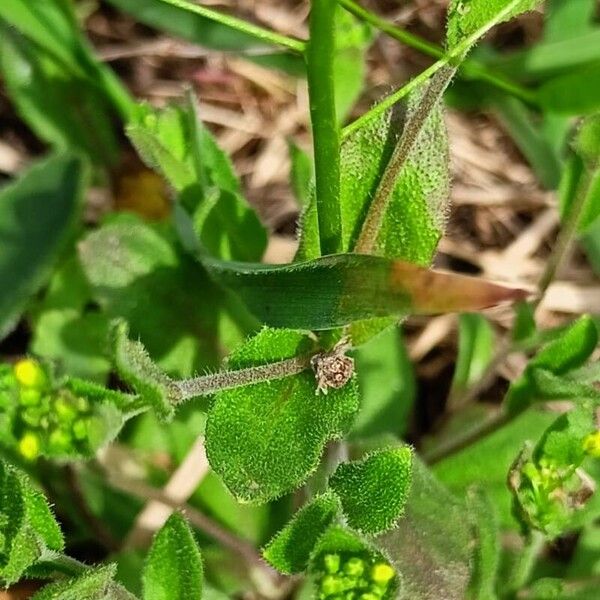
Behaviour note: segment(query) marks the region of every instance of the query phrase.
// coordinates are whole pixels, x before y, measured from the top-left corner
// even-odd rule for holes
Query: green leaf
[[[536,95],[542,107],[546,110],[562,114],[572,115],[591,114],[600,110],[600,62],[596,62],[548,80],[541,85]]]
[[[80,160],[70,154],[52,155],[28,169],[19,179],[0,190],[0,236],[3,240],[0,256],[0,337],[6,335],[15,324],[28,300],[47,280],[49,272],[73,227],[77,216],[85,180],[85,171]]]
[[[46,2],[37,2],[33,4],[24,0],[13,0],[10,6],[5,3],[0,6],[0,17],[25,35],[75,72],[80,71],[79,59],[81,51],[81,46],[76,21],[70,5],[66,0],[50,0]]]
[[[544,346],[529,362],[522,376],[512,383],[505,400],[508,411],[514,413],[523,410],[537,399],[535,382],[532,378],[535,370],[542,369],[558,376],[564,375],[570,371],[584,364],[598,344],[598,333],[593,320],[587,316],[583,316],[574,323],[558,338]]]
[[[536,326],[534,310],[532,304],[525,302],[520,302],[514,306],[515,314],[515,319],[513,327],[512,338],[514,342],[524,342],[534,336],[536,332]]]
[[[155,537],[147,558],[142,575],[143,581],[143,600],[195,600],[202,597],[203,581],[203,570],[200,552],[191,530],[183,517],[178,513],[173,513]]]
[[[450,494],[416,457],[413,463],[412,485],[403,516],[395,528],[378,536],[374,545],[390,560],[402,583],[398,598],[402,600],[438,600],[442,598],[464,598],[469,581],[472,549],[472,534],[465,506]]]
[[[340,464],[330,479],[329,484],[340,498],[343,510],[351,527],[364,533],[375,534],[390,529],[403,513],[405,504],[410,491],[412,471],[412,451],[409,446],[377,451],[358,461]]]
[[[505,301],[518,300],[524,296],[524,292],[496,285],[477,278],[433,271],[412,264],[368,255],[343,254],[287,265],[260,265],[217,261],[204,256],[199,257],[215,278],[237,294],[253,315],[270,326],[309,330],[330,329],[363,319],[388,316],[402,317],[411,314],[432,314],[465,310],[480,310]]]
[[[443,231],[449,194],[449,181],[447,157],[448,147],[441,106],[432,112],[415,145],[405,166],[394,183],[391,201],[386,211],[374,253],[390,258],[397,258],[422,265],[429,265]],[[354,249],[366,212],[398,140],[403,120],[398,109],[389,111],[349,136],[342,142],[341,161],[344,166],[341,176],[340,201],[342,211],[343,249],[350,252]],[[302,216],[300,247],[297,260],[318,257],[318,240],[314,199]],[[416,92],[408,100],[408,118],[417,108],[421,95]]]
[[[0,581],[8,585],[19,580],[27,569],[37,561],[46,553],[59,552],[63,549],[64,543],[61,531],[43,495],[35,489],[25,475],[0,459]]]
[[[164,3],[160,3],[155,0],[107,0],[115,7],[130,14],[138,21],[147,25],[194,43],[202,47],[220,50],[231,50],[243,53],[248,59],[267,66],[280,69],[293,75],[302,76],[306,72],[302,57],[285,52],[280,52],[269,48],[261,52],[264,44],[258,44],[254,37],[243,33],[181,8]]]
[[[469,598],[476,600],[497,600],[496,585],[502,549],[500,536],[501,531],[496,508],[488,495],[480,488],[474,487],[469,490],[466,498],[468,509],[475,526],[476,536],[476,547],[474,553],[474,562],[469,589]]]
[[[547,0],[546,17],[544,29],[544,40],[547,42],[554,42],[563,40],[574,39],[593,30],[593,18],[596,6],[595,0],[580,0],[576,2],[565,2],[562,0]]]
[[[126,321],[116,321],[112,331],[113,343],[113,358],[116,369],[121,379],[130,386],[139,395],[143,402],[152,407],[160,419],[165,420],[172,419],[174,412],[174,407],[170,400],[170,380],[151,359],[145,347],[140,342],[132,341],[128,338],[129,331]]]
[[[134,596],[114,580],[116,572],[116,565],[109,565],[90,570],[78,577],[53,583],[46,586],[32,597],[32,600],[136,600]]]
[[[465,495],[469,487],[475,484],[483,488],[498,511],[502,528],[516,529],[516,524],[511,512],[511,496],[506,484],[507,474],[514,459],[515,449],[522,446],[525,441],[539,438],[547,427],[555,420],[555,415],[535,407],[528,410],[500,429],[468,447],[437,463],[433,469],[436,476],[453,493],[460,497]],[[464,434],[469,433],[469,429],[464,427]],[[475,425],[480,426],[480,419]]]
[[[226,485],[239,501],[260,503],[277,497],[301,484],[316,467],[325,444],[329,440],[340,436],[348,430],[352,418],[358,407],[356,384],[353,379],[342,388],[330,390],[327,395],[317,395],[315,379],[313,373],[303,372],[297,375],[220,392],[209,414],[206,430],[206,443],[207,455],[212,468],[222,477]],[[232,369],[257,366],[280,360],[308,354],[314,344],[304,333],[286,330],[264,329],[231,355],[227,366]]]
[[[274,536],[263,550],[263,556],[271,565],[282,573],[289,574],[300,573],[307,569],[311,555],[319,539],[332,523],[339,511],[339,502],[333,494],[328,493],[316,497],[296,513],[291,521],[279,532]]]
[[[524,51],[514,52],[490,62],[490,66],[503,71],[509,76],[513,76],[522,79],[542,78],[560,72],[568,72],[600,59],[600,31],[596,28],[590,32],[562,40],[538,43]],[[562,23],[563,31],[568,31]]]
[[[544,135],[540,127],[535,121],[534,113],[520,100],[504,94],[495,94],[491,103],[500,120],[540,179],[546,189],[555,189],[558,185],[560,179],[561,165],[560,154],[555,151]]]
[[[447,48],[450,50],[475,33],[491,21],[497,20],[499,15],[503,13],[500,22],[509,20],[522,13],[531,10],[537,6],[541,0],[451,0],[448,10],[447,41]]]
[[[399,327],[392,326],[359,348],[355,357],[360,394],[361,406],[351,433],[352,438],[356,439],[383,434],[389,432],[399,437],[405,433],[409,426],[409,418],[416,396],[416,384],[414,371]]]
[[[92,300],[98,303],[109,318],[122,318],[127,321],[134,337],[138,337],[154,360],[167,372],[174,375],[187,376],[207,366],[216,367],[221,353],[231,344],[239,343],[243,333],[252,331],[248,321],[233,304],[229,304],[227,295],[210,280],[205,270],[176,246],[173,232],[159,226],[151,226],[130,215],[123,215],[85,237],[79,245],[79,257],[91,289]]]
[[[290,156],[291,166],[290,176],[291,180],[291,186],[296,199],[301,206],[307,205],[310,199],[310,188],[313,175],[313,168],[312,161],[308,154],[298,147],[292,140],[288,140],[288,148]]]
[[[459,396],[476,381],[482,376],[489,364],[494,350],[494,331],[486,318],[480,314],[466,313],[459,316],[459,336],[458,355],[452,384],[451,397]]]
[[[210,133],[201,122],[195,100],[189,92],[185,106],[171,106],[159,111],[144,106],[137,119],[127,127],[127,132],[145,162],[151,167],[159,171],[181,193],[179,201],[192,218],[193,226],[200,242],[212,255],[225,259],[255,261],[261,258],[266,246],[266,234],[255,213],[242,196],[241,187],[229,158],[219,147]]]
[[[341,595],[345,592],[353,594],[360,598],[366,595],[369,600],[372,596],[386,600],[398,597],[399,577],[387,559],[375,545],[368,542],[350,529],[333,525],[319,539],[311,558],[310,571],[316,586],[314,597],[326,597]]]
[[[373,38],[370,27],[340,7],[338,7],[335,17],[335,42],[334,65],[334,79],[336,111],[339,120],[342,122],[353,106],[362,91],[366,73],[366,51]]]
[[[74,76],[50,55],[45,53],[33,42],[11,30],[0,21],[0,68],[7,90],[21,117],[41,139],[59,149],[79,151],[90,157],[94,163],[114,166],[117,160],[118,146],[115,134],[111,108],[97,88],[93,88],[85,78]]]

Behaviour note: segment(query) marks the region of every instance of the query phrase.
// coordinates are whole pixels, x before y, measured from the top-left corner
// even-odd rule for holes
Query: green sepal
[[[221,392],[216,395],[214,404],[209,413],[206,429],[206,449],[210,465],[240,502],[262,503],[277,497],[299,486],[316,467],[325,444],[328,440],[342,436],[348,429],[358,406],[357,386],[354,377],[342,388],[329,390],[328,395],[318,395],[314,373],[305,370],[300,373]],[[230,356],[228,363],[230,369],[254,367],[296,357],[307,357],[316,349],[312,338],[301,332],[265,328]]]
[[[121,379],[133,389],[144,403],[152,408],[160,419],[164,421],[170,420],[174,414],[174,407],[171,401],[172,390],[170,378],[153,362],[142,343],[130,340],[128,336],[129,331],[127,323],[122,320],[116,320],[113,325],[111,333],[112,349],[115,367]]]
[[[31,600],[137,600],[134,596],[121,585],[114,581],[116,573],[116,565],[112,564],[88,571],[77,577],[52,583],[47,585],[34,595]]]
[[[294,515],[291,521],[268,542],[262,553],[266,561],[279,571],[286,574],[300,573],[307,569],[311,555],[317,542],[339,513],[340,507],[338,498],[333,493],[326,493],[314,498]]]
[[[405,504],[411,487],[412,467],[412,451],[409,446],[377,450],[359,461],[340,464],[329,480],[330,487],[339,496],[344,513],[350,526],[359,531],[370,534],[376,534],[390,529],[403,513]]]
[[[173,513],[156,535],[147,557],[142,576],[143,584],[143,600],[196,600],[202,597],[203,583],[203,569],[200,551],[189,526],[181,514]]]

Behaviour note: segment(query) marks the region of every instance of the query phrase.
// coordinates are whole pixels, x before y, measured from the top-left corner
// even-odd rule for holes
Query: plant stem
[[[443,58],[445,53],[442,47],[404,30],[392,24],[385,19],[364,8],[352,0],[338,0],[339,4],[352,14],[375,27],[391,37],[427,55],[437,59]],[[473,59],[466,59],[460,68],[465,75],[488,83],[530,104],[537,104],[536,96],[532,91],[500,74],[495,73],[484,65]]]
[[[506,592],[515,594],[528,583],[534,566],[545,542],[544,536],[541,532],[533,530],[529,534],[525,541],[525,545],[521,553],[517,558],[508,582]]]
[[[365,218],[355,248],[355,252],[366,254],[373,253],[377,237],[383,221],[397,178],[408,160],[423,128],[433,110],[440,101],[445,90],[455,74],[456,69],[452,67],[447,67],[433,77],[414,113],[409,117],[399,142],[395,149],[385,169]]]
[[[484,35],[499,22],[503,21],[522,0],[512,0],[488,22],[472,34],[464,39],[445,55],[411,81],[395,92],[385,98],[377,104],[373,108],[351,123],[342,130],[342,138],[346,137],[358,129],[368,124],[409,93],[421,85],[436,73],[450,63],[460,62],[471,47]]]
[[[170,382],[173,402],[178,404],[195,397],[207,395],[220,391],[271,380],[278,379],[303,372],[310,367],[310,356],[299,356],[281,361],[237,370],[223,371],[190,379],[175,381]]]
[[[199,15],[213,21],[254,37],[266,43],[281,46],[294,52],[301,53],[305,52],[305,42],[297,39],[285,36],[235,17],[221,13],[212,9],[189,2],[185,0],[159,0],[159,1]]]
[[[321,255],[333,254],[341,250],[341,217],[339,201],[340,179],[340,135],[336,112],[334,89],[334,75],[335,33],[334,20],[336,8],[336,0],[312,0],[310,19],[310,37],[306,50],[307,74],[314,150],[316,202],[319,230]]]

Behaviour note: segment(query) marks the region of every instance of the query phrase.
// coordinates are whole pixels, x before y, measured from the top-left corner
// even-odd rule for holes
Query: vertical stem
[[[334,22],[336,7],[336,0],[312,0],[310,20],[310,38],[306,50],[309,97],[314,146],[316,195],[321,255],[332,254],[341,250],[341,218],[339,200],[340,178],[340,135],[335,106],[333,62],[335,49]]]

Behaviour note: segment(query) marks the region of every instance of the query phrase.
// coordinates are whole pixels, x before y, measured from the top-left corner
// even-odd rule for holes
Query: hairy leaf
[[[502,12],[501,21],[506,21],[521,13],[534,9],[542,0],[451,0],[448,11],[447,44],[448,49],[452,49],[492,21],[496,21]]]
[[[447,138],[440,106],[432,112],[419,136],[404,167],[396,179],[375,248],[375,253],[390,258],[397,258],[422,265],[429,265],[444,228],[449,195],[448,156]],[[342,212],[343,249],[350,252],[354,249],[367,210],[399,138],[403,122],[414,113],[421,98],[421,93],[415,93],[409,98],[407,115],[400,114],[400,109],[391,110],[346,138],[341,147],[341,160],[344,167],[341,177],[340,202]],[[318,257],[318,237],[314,199],[303,215],[300,244],[297,260]]]
[[[402,317],[411,314],[432,314],[465,310],[477,310],[525,297],[523,291],[504,287],[471,277],[428,270],[413,264],[369,255],[343,254],[287,265],[272,266],[214,261],[207,257],[200,258],[216,279],[233,290],[256,317],[270,326],[312,330],[333,328],[363,319],[388,316]]]
[[[203,570],[200,552],[192,532],[182,515],[178,513],[173,513],[155,537],[147,558],[142,575],[143,583],[143,600],[195,600],[202,597],[203,581]]]
[[[537,398],[535,382],[532,378],[535,370],[542,369],[559,376],[563,375],[580,366],[587,360],[598,344],[598,332],[592,319],[587,316],[583,316],[573,324],[557,339],[544,346],[529,362],[522,376],[512,383],[505,400],[508,410],[513,413],[523,410]]]
[[[37,163],[26,171],[19,179],[0,190],[0,237],[3,241],[0,253],[0,337],[5,336],[15,324],[27,301],[44,283],[75,222],[77,216],[85,179],[83,164],[76,157],[66,154],[57,154]]]
[[[60,552],[63,548],[64,543],[61,531],[43,495],[35,489],[24,474],[0,460],[0,580],[9,585],[19,580],[25,571],[39,559],[46,552]]]
[[[113,359],[118,373],[122,380],[133,388],[143,401],[153,408],[160,419],[167,420],[173,417],[174,408],[170,401],[170,380],[151,359],[143,345],[139,342],[131,341],[128,336],[129,330],[125,321],[117,321],[113,327]]]
[[[330,390],[327,395],[317,395],[314,375],[308,371],[219,393],[209,414],[206,430],[207,455],[212,468],[220,475],[233,494],[241,501],[259,503],[277,497],[301,484],[316,467],[326,442],[346,432],[358,407],[356,384],[353,379],[342,388]],[[286,330],[264,329],[231,355],[227,364],[231,369],[258,366],[266,363],[308,354],[314,343],[303,333]]]
[[[263,550],[263,556],[271,565],[282,573],[289,574],[300,573],[307,569],[311,555],[319,539],[332,523],[339,511],[339,502],[333,494],[328,493],[316,497],[298,511],[290,522],[279,532],[274,536]]]
[[[377,451],[358,461],[340,464],[330,479],[330,486],[340,498],[343,510],[351,527],[365,533],[374,534],[390,529],[403,513],[405,504],[410,491],[412,470],[412,450],[408,447],[402,447]]]
[[[134,336],[138,336],[150,354],[167,372],[187,377],[199,369],[217,365],[224,346],[240,342],[241,334],[251,331],[247,319],[239,317],[239,311],[228,303],[226,294],[212,282],[203,268],[176,247],[172,232],[158,226],[151,226],[130,215],[123,215],[85,237],[79,245],[79,257],[91,287],[92,299],[98,303],[110,318],[124,318],[128,323]]]
[[[229,158],[219,147],[210,133],[201,122],[198,107],[189,93],[185,106],[171,106],[159,111],[146,106],[137,119],[128,126],[127,131],[143,159],[149,166],[159,171],[181,193],[179,201],[191,216],[195,232],[203,246],[215,256],[225,259],[255,261],[261,258],[266,246],[266,234],[255,213],[242,196],[242,190]]]
[[[474,553],[474,561],[469,590],[469,598],[476,600],[497,600],[496,585],[502,549],[500,537],[501,533],[497,510],[490,498],[482,488],[474,487],[468,490],[466,498],[468,509],[475,529],[476,537],[476,545]]]
[[[134,596],[122,586],[114,581],[116,570],[116,565],[109,565],[90,570],[75,578],[59,581],[46,586],[32,597],[32,600],[136,600]]]
[[[465,507],[441,485],[421,462],[415,459],[414,464],[411,490],[405,508],[404,514],[395,528],[376,537],[375,544],[389,559],[402,581],[399,598],[403,600],[437,600],[441,598],[464,599],[470,575],[472,536]]]

